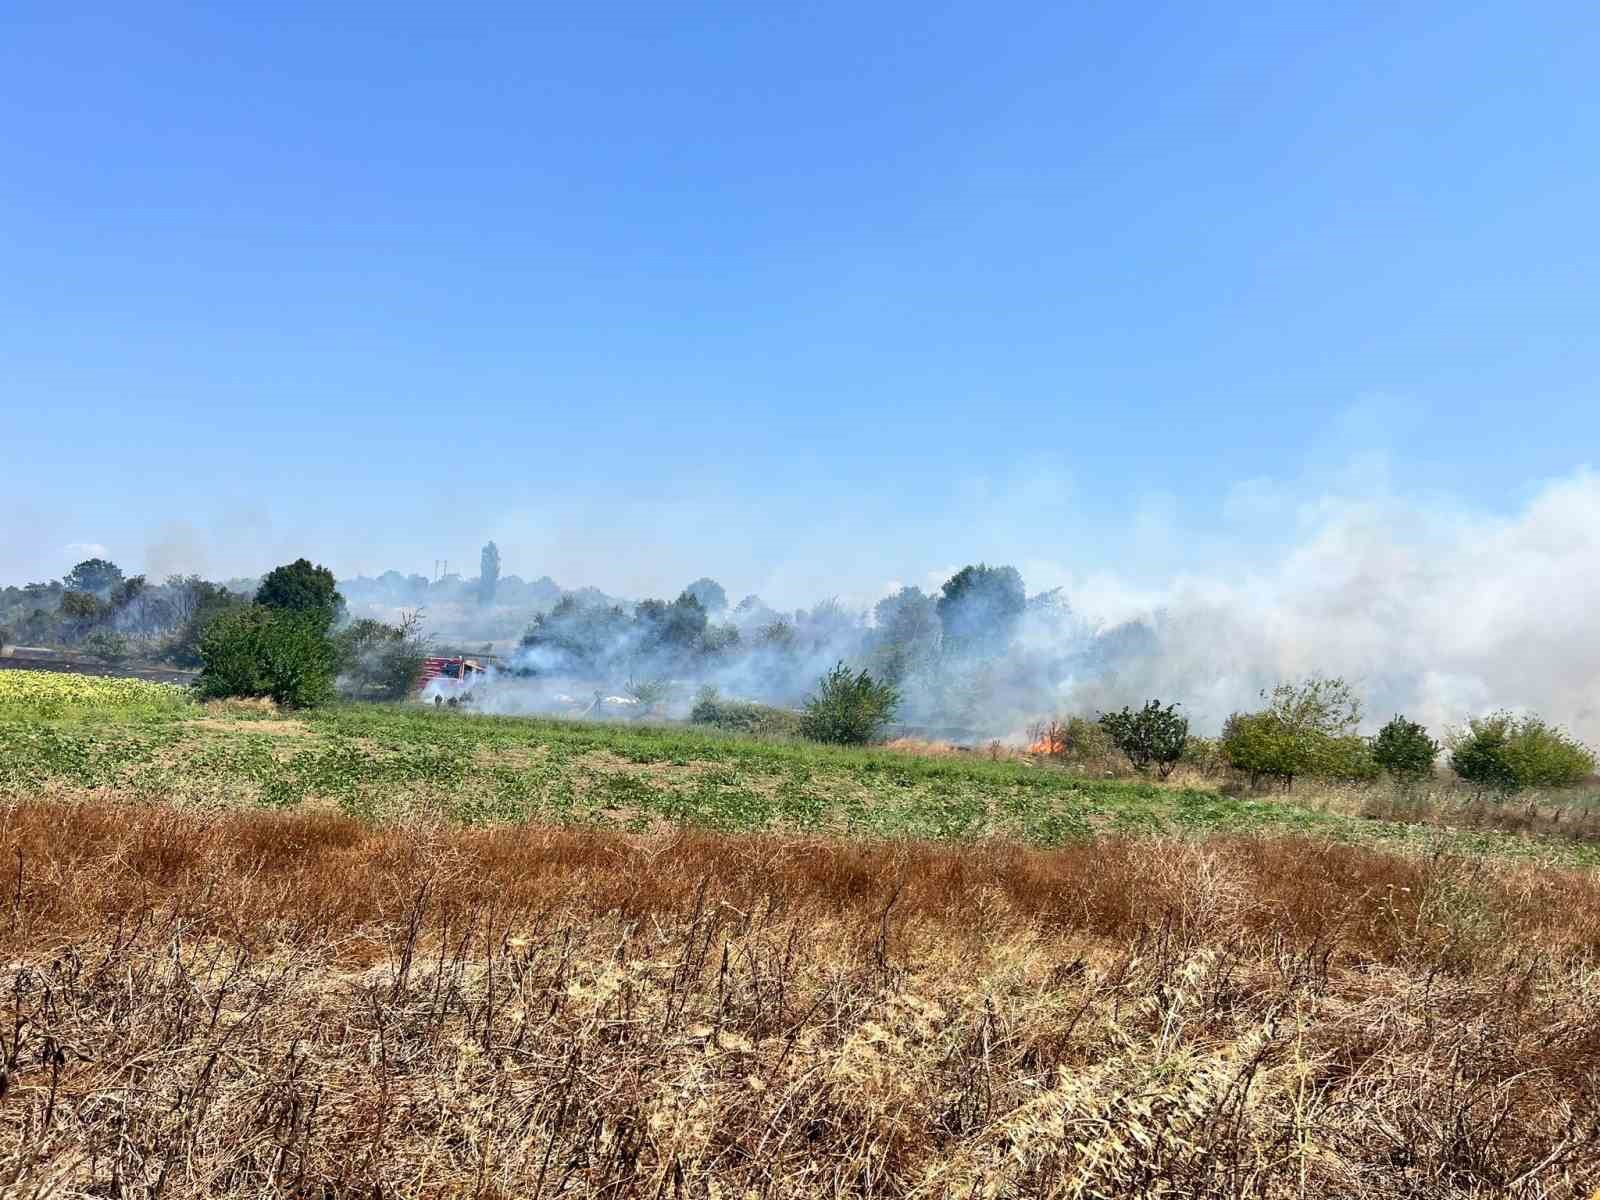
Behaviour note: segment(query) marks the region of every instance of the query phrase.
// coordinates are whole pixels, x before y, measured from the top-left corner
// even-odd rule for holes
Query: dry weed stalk
[[[689,835],[654,841],[566,829],[374,829],[334,816],[209,815],[88,804],[15,806],[1,814],[0,860],[10,865],[0,932],[0,1194],[24,1196],[1257,1196],[1581,1196],[1600,1181],[1600,884],[1587,875],[1394,855],[1294,840],[1105,841],[1048,853],[993,843],[959,848]]]

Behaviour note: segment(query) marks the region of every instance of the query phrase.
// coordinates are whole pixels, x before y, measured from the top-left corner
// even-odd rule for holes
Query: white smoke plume
[[[1511,515],[1474,514],[1451,502],[1393,498],[1365,501],[1330,500],[1313,506],[1298,544],[1267,567],[1217,575],[1185,574],[1153,597],[1120,592],[1115,580],[1096,579],[1082,589],[1079,604],[1142,620],[1152,633],[1149,644],[1103,673],[1072,681],[1065,694],[1072,703],[1089,708],[1157,696],[1181,700],[1202,724],[1214,726],[1231,711],[1252,705],[1260,687],[1315,671],[1346,676],[1366,696],[1370,723],[1400,710],[1436,729],[1499,706],[1540,712],[1592,742],[1600,737],[1600,478],[1587,468],[1541,486]]]
[[[1363,498],[1327,496],[1286,512],[1295,534],[1290,545],[1263,560],[1181,572],[1166,585],[1140,587],[1110,572],[1076,577],[1049,563],[1024,563],[1030,584],[1062,582],[1057,592],[1033,595],[1006,652],[956,663],[943,656],[913,664],[903,683],[906,722],[955,737],[1015,735],[1041,715],[1095,712],[1156,697],[1181,702],[1197,732],[1214,732],[1230,712],[1257,706],[1261,689],[1315,672],[1345,676],[1364,697],[1370,729],[1398,710],[1438,731],[1499,706],[1541,713],[1594,743],[1600,737],[1600,478],[1587,468],[1541,485],[1509,514],[1474,513],[1452,499],[1399,496],[1377,488]],[[710,683],[730,696],[794,705],[821,672],[840,659],[864,666],[882,659],[871,615],[825,605],[786,616],[801,637],[786,654],[752,648],[758,622],[746,621],[739,651],[686,668],[618,635],[612,669],[604,678],[568,678],[533,651],[519,661],[541,672],[538,680],[504,681],[488,704],[496,711],[548,710],[554,702],[587,704],[595,691],[620,695],[628,678],[677,677],[668,711],[681,716],[697,687]]]

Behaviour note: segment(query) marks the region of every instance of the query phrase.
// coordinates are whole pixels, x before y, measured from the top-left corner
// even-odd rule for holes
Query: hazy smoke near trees
[[[1038,718],[1119,708],[1155,698],[1180,704],[1197,732],[1214,732],[1232,711],[1258,708],[1261,690],[1313,673],[1344,676],[1364,699],[1369,733],[1398,711],[1436,731],[1501,707],[1540,713],[1594,743],[1600,735],[1600,477],[1585,469],[1544,484],[1506,514],[1478,513],[1446,498],[1395,497],[1378,488],[1292,504],[1274,495],[1257,502],[1286,533],[1278,550],[1246,552],[1217,542],[1160,586],[1137,585],[1131,572],[1075,572],[1042,557],[950,567],[922,588],[895,584],[873,602],[819,598],[795,609],[702,575],[656,598],[611,595],[576,579],[519,576],[517,556],[491,542],[483,548],[479,577],[386,573],[339,580],[351,617],[395,623],[418,609],[436,646],[471,654],[493,649],[508,667],[484,696],[487,707],[504,712],[573,711],[601,693],[615,711],[683,715],[706,685],[731,698],[793,707],[840,660],[900,686],[902,722],[947,736],[969,738],[1016,735]],[[21,645],[81,641],[97,630],[141,643],[170,639],[192,648],[205,621],[254,593],[260,580],[125,577],[108,552],[83,560],[60,580],[0,588],[0,633]]]
[[[545,621],[511,658],[538,675],[506,684],[501,704],[537,706],[545,693],[624,695],[628,680],[674,679],[669,709],[685,711],[697,687],[709,684],[734,697],[796,704],[823,671],[842,660],[898,681],[906,697],[900,718],[908,724],[974,737],[1015,734],[1042,715],[1116,708],[1154,698],[1180,702],[1198,732],[1215,731],[1230,712],[1257,707],[1261,689],[1315,672],[1344,675],[1364,698],[1371,728],[1400,711],[1436,730],[1501,706],[1540,713],[1592,741],[1600,738],[1600,606],[1593,601],[1600,574],[1600,477],[1581,471],[1544,485],[1509,515],[1491,516],[1393,498],[1325,501],[1301,512],[1299,537],[1269,561],[1182,573],[1161,588],[1137,588],[1111,572],[1077,576],[1030,561],[1022,567],[1064,587],[1028,594],[1022,572],[994,563],[956,570],[942,588],[899,587],[868,609],[825,600],[803,609],[774,609],[754,594],[730,605],[721,584],[697,579],[677,599],[638,604],[596,592],[563,592],[550,581]],[[523,631],[503,619],[494,636],[516,641]]]

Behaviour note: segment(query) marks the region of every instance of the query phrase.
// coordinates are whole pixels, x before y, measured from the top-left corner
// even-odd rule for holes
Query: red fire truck
[[[423,669],[414,695],[424,703],[453,706],[472,702],[472,688],[485,677],[486,669],[477,659],[458,657],[429,657],[424,660]]]

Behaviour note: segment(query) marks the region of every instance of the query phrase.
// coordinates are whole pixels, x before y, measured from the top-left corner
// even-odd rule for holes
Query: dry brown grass
[[[372,828],[336,815],[253,815],[39,803],[0,811],[0,1195],[511,1196],[1582,1196],[1600,1180],[1600,883],[1592,876],[1286,840],[1104,841],[1046,853],[997,842],[961,848],[691,834],[651,839],[556,828]]]

